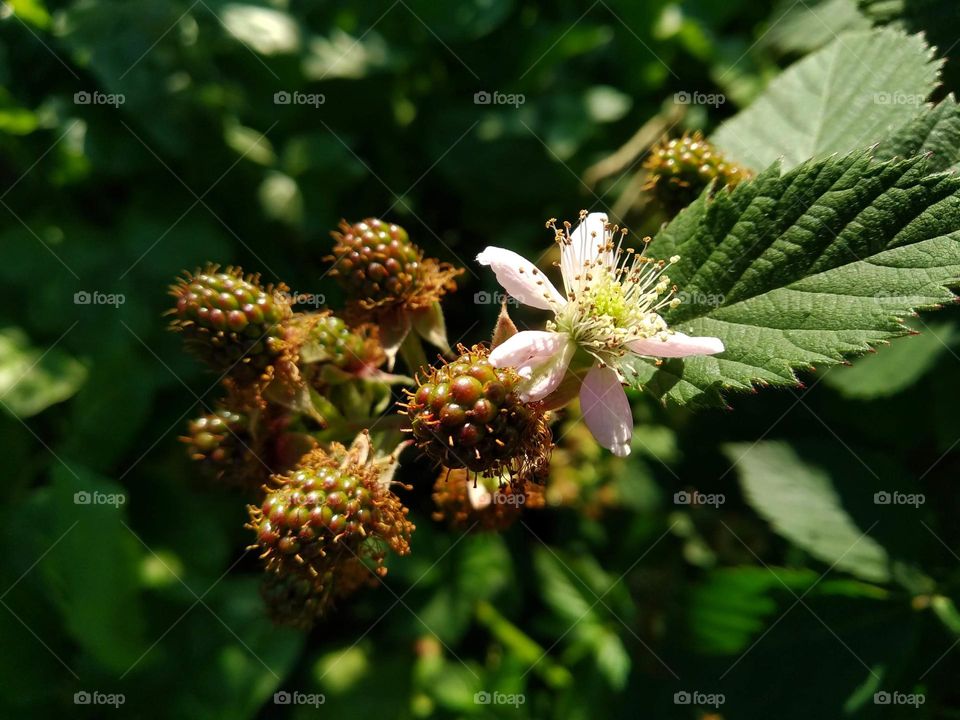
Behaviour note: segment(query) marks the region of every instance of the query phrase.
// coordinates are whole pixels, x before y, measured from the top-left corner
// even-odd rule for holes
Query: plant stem
[[[553,662],[541,645],[531,638],[497,611],[493,605],[486,601],[479,601],[476,608],[476,616],[479,622],[488,628],[493,636],[514,653],[526,664],[530,664],[549,686],[555,689],[565,688],[571,684],[573,677],[566,668]]]
[[[429,363],[425,354],[421,340],[418,334],[414,331],[410,331],[404,339],[400,347],[400,354],[410,373],[414,375],[422,368],[429,367]]]

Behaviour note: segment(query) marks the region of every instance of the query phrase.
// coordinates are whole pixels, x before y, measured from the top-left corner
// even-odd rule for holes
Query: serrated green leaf
[[[933,367],[937,359],[948,350],[956,329],[952,323],[912,323],[909,325],[920,333],[916,336],[897,340],[888,348],[882,349],[879,353],[861,358],[851,368],[833,368],[826,373],[823,382],[832,387],[845,397],[859,399],[869,399],[891,396],[909,387]]]
[[[713,142],[741,164],[758,171],[783,158],[784,169],[790,169],[811,158],[847,152],[876,143],[917,114],[917,109],[936,86],[941,63],[932,60],[932,52],[920,35],[909,36],[897,30],[886,28],[869,31],[845,33],[824,48],[796,63],[779,76],[751,106],[723,124],[712,137]]]
[[[952,94],[935,106],[927,110],[894,132],[876,148],[875,159],[882,160],[919,155],[929,155],[927,169],[932,172],[946,170],[960,162],[960,106]]]
[[[17,328],[0,329],[0,399],[5,409],[20,417],[27,417],[37,414],[49,406],[67,399],[77,392],[86,378],[86,369],[82,364],[57,348],[50,349],[45,352],[31,346],[25,334]]]
[[[891,579],[891,561],[885,549],[862,528],[858,527],[844,508],[827,471],[804,461],[789,445],[779,442],[762,442],[754,444],[728,444],[722,449],[739,470],[739,478],[747,502],[781,535],[831,567],[846,571],[864,580],[883,583]]]
[[[682,256],[670,270],[670,278],[683,291],[686,301],[664,316],[674,328],[692,335],[721,337],[727,350],[719,355],[666,361],[658,367],[639,359],[624,368],[629,379],[645,386],[652,394],[682,403],[718,403],[722,389],[750,390],[754,385],[796,385],[795,370],[836,363],[907,331],[900,319],[916,309],[935,307],[955,297],[947,288],[960,278],[960,179],[945,174],[923,175],[923,159],[877,164],[864,151],[844,157],[807,163],[782,176],[775,167],[708,202],[703,196],[671,222],[651,247],[659,257]]]

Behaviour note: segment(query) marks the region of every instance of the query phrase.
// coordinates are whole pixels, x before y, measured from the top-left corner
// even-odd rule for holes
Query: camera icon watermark
[[[122,693],[105,693],[98,691],[89,691],[83,690],[75,693],[73,697],[73,701],[75,705],[86,705],[111,706],[118,708],[125,703],[125,695]]]
[[[274,705],[287,705],[310,706],[317,708],[321,705],[325,704],[325,695],[321,693],[305,693],[297,691],[279,691],[274,693],[273,698]]]
[[[274,93],[273,98],[274,105],[288,105],[309,106],[317,108],[326,103],[326,96],[322,93],[305,93],[298,91],[289,92],[289,91],[282,90]]]
[[[73,499],[74,505],[109,505],[118,508],[126,503],[126,495],[122,493],[104,493],[97,491],[79,491],[74,494]]]
[[[925,503],[925,495],[921,493],[904,493],[897,491],[879,491],[874,494],[873,501],[875,505],[902,505],[911,506],[917,508]]]
[[[121,293],[105,293],[98,291],[93,291],[81,290],[73,294],[73,303],[76,305],[105,305],[117,308],[121,305],[125,304],[125,295]]]
[[[505,303],[509,305],[519,305],[517,299],[506,293],[498,291],[491,292],[483,291],[479,291],[473,295],[474,304],[481,305],[501,305]]]
[[[88,91],[79,91],[74,94],[73,99],[75,105],[107,105],[116,108],[125,103],[125,95],[121,93],[103,93],[96,90],[92,92]]]
[[[691,705],[718,708],[725,703],[725,695],[721,693],[705,693],[697,690],[691,691],[682,690],[675,693],[673,699],[674,705]]]
[[[679,505],[690,505],[695,506],[706,505],[711,506],[716,508],[725,503],[725,495],[720,493],[707,494],[696,491],[679,491],[674,494],[673,499],[674,504]]]
[[[686,304],[716,308],[722,306],[725,300],[725,295],[717,293],[712,293],[690,292],[682,291],[675,294],[674,297],[680,300],[681,304],[688,305]]]
[[[917,94],[905,93],[900,90],[895,92],[881,92],[873,94],[873,100],[874,104],[883,105],[897,105],[917,107],[925,103],[927,96],[922,94]]]
[[[703,105],[717,108],[726,103],[726,95],[719,93],[705,93],[698,91],[691,92],[684,90],[674,94],[674,103],[681,105]]]
[[[525,95],[520,93],[505,93],[497,91],[490,92],[483,90],[475,93],[473,97],[473,101],[475,105],[511,105],[516,108],[525,103]]]
[[[875,705],[888,705],[911,706],[917,708],[925,703],[925,695],[921,693],[905,693],[897,691],[890,692],[886,691],[879,691],[874,694],[873,701]]]
[[[525,704],[525,695],[520,693],[505,693],[497,691],[478,691],[474,696],[474,703],[480,705],[510,705],[517,708],[521,705]]]

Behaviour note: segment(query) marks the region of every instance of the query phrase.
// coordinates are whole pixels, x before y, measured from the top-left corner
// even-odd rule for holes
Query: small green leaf
[[[754,636],[758,635],[778,606],[777,600],[781,594],[788,596],[791,591],[799,594],[817,580],[817,574],[808,569],[764,568],[744,565],[743,567],[717,569],[708,574],[704,582],[692,588],[687,604],[687,621],[694,649],[709,654],[731,654],[743,650]]]
[[[885,549],[862,528],[858,527],[844,508],[829,475],[823,468],[807,463],[788,444],[777,442],[763,442],[754,444],[727,444],[723,450],[740,471],[740,480],[747,502],[783,536],[829,566],[844,570],[864,580],[883,583],[891,579],[890,559]]]
[[[84,382],[87,372],[82,364],[57,348],[42,351],[31,346],[25,334],[17,328],[0,329],[0,401],[7,410],[20,417],[27,417],[37,414],[52,405],[67,399],[76,393]]]
[[[584,588],[577,580],[572,578],[569,570],[564,567],[554,554],[544,547],[536,547],[534,558],[534,565],[539,581],[540,592],[545,602],[556,616],[568,623],[583,621],[590,623],[596,623],[598,619],[598,612],[593,602],[587,599]]]
[[[57,519],[50,530],[63,537],[41,567],[61,610],[68,632],[81,646],[104,666],[118,672],[126,672],[148,645],[143,633],[144,621],[139,593],[140,561],[145,550],[135,535],[125,526],[127,495],[123,487],[74,463],[69,467],[59,464],[53,468],[53,507],[49,509],[50,517]]]
[[[435,302],[429,307],[417,312],[413,316],[413,329],[425,340],[445,353],[450,352],[445,321],[442,308],[439,302]]]
[[[42,0],[8,0],[7,5],[12,10],[14,15],[39,29],[44,30],[50,26],[51,21],[51,17]]]
[[[879,141],[917,114],[917,109],[936,87],[940,62],[933,61],[933,53],[920,35],[909,36],[899,31],[884,29],[843,34],[825,47],[796,63],[779,76],[751,106],[723,124],[711,138],[715,144],[741,163],[755,170],[762,170],[782,157],[785,169],[790,169],[811,158],[849,152]]]

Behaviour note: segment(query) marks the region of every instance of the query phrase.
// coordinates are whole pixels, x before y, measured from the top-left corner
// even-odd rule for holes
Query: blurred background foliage
[[[360,594],[308,636],[272,626],[262,612],[242,497],[203,485],[176,439],[188,418],[205,411],[213,382],[163,328],[167,285],[178,272],[206,262],[234,263],[338,304],[337,289],[323,277],[330,232],[341,218],[383,217],[404,225],[428,253],[468,268],[460,294],[445,304],[452,341],[485,340],[497,308],[473,303],[473,294],[496,286],[471,260],[490,241],[535,258],[546,246],[542,220],[617,206],[634,229],[652,233],[666,217],[655,207],[634,203],[633,170],[588,185],[580,179],[649,122],[655,131],[711,128],[751,100],[788,63],[832,40],[837,32],[885,23],[925,32],[947,57],[960,53],[956,4],[929,0],[792,2],[625,0],[541,3],[523,0],[401,0],[379,3],[6,0],[0,7],[0,401],[0,440],[4,461],[0,634],[0,706],[5,717],[99,717],[105,710],[73,705],[77,690],[124,693],[118,716],[206,718],[337,717],[726,718],[893,717],[871,701],[877,690],[926,693],[926,703],[910,717],[960,717],[956,678],[960,619],[952,603],[960,580],[954,482],[960,467],[956,312],[915,319],[920,333],[852,366],[806,377],[806,389],[732,398],[733,412],[665,409],[638,395],[634,454],[624,461],[601,453],[573,416],[562,419],[546,511],[532,512],[504,535],[460,535],[430,520],[431,468],[409,460],[401,476],[416,488],[404,496],[418,525],[411,556],[394,562],[383,587]],[[274,706],[272,693],[282,689],[326,694],[322,709]],[[894,488],[927,496],[921,508],[873,506],[873,493]],[[678,691],[724,694],[719,709],[673,703]],[[674,492],[723,493],[720,507],[677,505]],[[475,704],[479,691],[525,694],[522,707]],[[675,105],[675,92],[723,94],[717,107]],[[80,491],[124,495],[120,507],[75,504]],[[523,105],[477,105],[479,91],[523,94]],[[277,104],[277,92],[323,93],[323,104]],[[123,295],[122,305],[76,304],[80,292]],[[949,60],[943,92],[960,90],[956,59]],[[94,92],[123,97],[118,105],[77,102]]]

